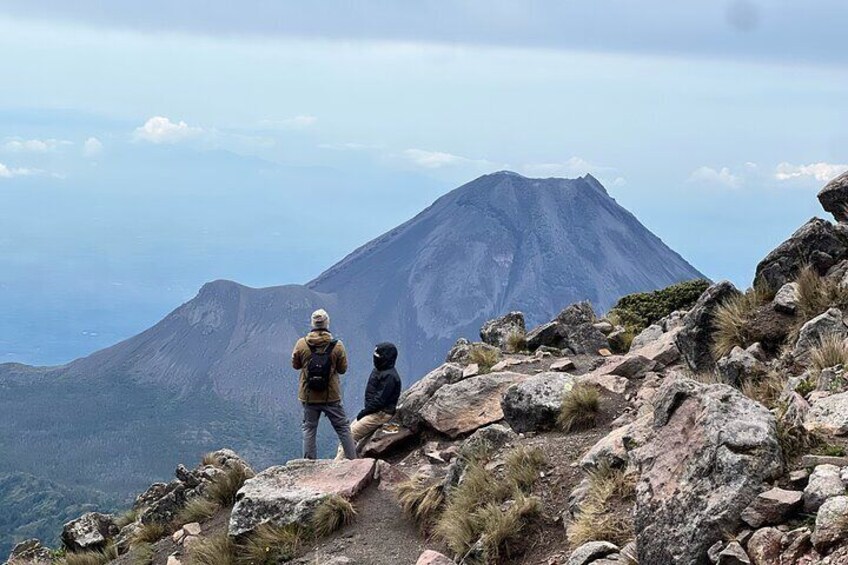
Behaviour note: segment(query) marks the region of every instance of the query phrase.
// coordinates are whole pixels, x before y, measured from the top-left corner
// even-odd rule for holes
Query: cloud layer
[[[161,116],[155,116],[150,118],[141,126],[137,128],[134,133],[134,139],[159,144],[166,144],[175,143],[197,137],[205,131],[202,128],[190,126],[185,121],[173,122],[168,118]]]

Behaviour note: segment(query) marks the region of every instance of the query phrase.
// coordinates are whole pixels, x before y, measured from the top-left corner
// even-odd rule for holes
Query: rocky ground
[[[354,461],[293,461],[257,473],[227,449],[209,455],[193,470],[178,466],[172,483],[154,485],[138,498],[131,513],[122,517],[90,513],[64,526],[62,552],[49,551],[34,539],[21,543],[9,558],[14,565],[62,561],[68,565],[101,565],[114,560],[127,565],[218,565],[290,562],[305,564],[483,563],[560,564],[848,564],[848,373],[848,223],[848,174],[824,188],[819,198],[837,222],[812,219],[759,263],[753,289],[742,292],[728,282],[686,284],[649,294],[626,297],[602,320],[584,303],[569,306],[548,323],[527,331],[521,313],[510,313],[483,326],[478,343],[459,339],[444,363],[403,393],[396,418],[360,446],[364,458]]]

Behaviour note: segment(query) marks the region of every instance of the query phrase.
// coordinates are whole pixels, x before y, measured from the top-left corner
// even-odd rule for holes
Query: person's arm
[[[337,355],[335,367],[338,374],[342,375],[346,373],[348,369],[348,361],[346,351],[343,343],[340,340],[336,345],[334,351]]]
[[[361,411],[357,417],[358,420],[365,416],[381,411],[393,403],[399,395],[400,381],[399,377],[391,375],[384,380],[382,388],[371,402],[366,402],[365,408]]]
[[[301,343],[302,339],[299,339],[296,343],[293,352],[292,351],[291,364],[293,369],[298,370],[302,369],[303,365],[302,361],[301,348]]]

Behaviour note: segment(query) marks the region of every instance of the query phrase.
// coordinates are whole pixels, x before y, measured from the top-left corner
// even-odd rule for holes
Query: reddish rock
[[[455,562],[442,554],[432,550],[425,550],[420,556],[415,565],[454,565]]]

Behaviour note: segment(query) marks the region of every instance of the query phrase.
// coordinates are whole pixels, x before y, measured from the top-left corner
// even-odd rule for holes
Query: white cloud
[[[97,156],[101,153],[103,149],[103,145],[101,141],[95,137],[90,137],[83,143],[83,155],[90,158]]]
[[[822,182],[827,182],[848,169],[848,164],[835,164],[822,162],[805,165],[793,165],[787,162],[782,162],[776,168],[774,177],[778,180],[783,181],[805,177],[812,177],[816,180]]]
[[[143,126],[136,128],[134,134],[135,140],[142,140],[154,143],[176,143],[199,135],[204,132],[203,128],[190,126],[185,121],[173,122],[168,118],[161,116],[156,116],[147,120]]]
[[[262,127],[289,129],[306,129],[316,124],[319,118],[309,115],[299,115],[294,117],[278,120],[266,119],[259,122]]]
[[[73,145],[70,141],[54,139],[47,139],[43,140],[35,139],[9,138],[2,145],[3,150],[7,152],[21,152],[44,153],[54,150],[62,146]]]
[[[419,149],[408,149],[403,152],[404,157],[418,166],[433,169],[449,166],[464,165],[476,165],[481,166],[492,165],[489,161],[482,159],[472,159],[444,152],[423,150]]]
[[[719,170],[706,166],[702,166],[692,172],[689,178],[689,182],[693,182],[709,184],[721,184],[733,188],[737,188],[743,185],[743,180],[741,176],[732,173],[728,167],[723,167]]]
[[[10,178],[24,176],[28,176],[40,174],[44,172],[37,169],[23,168],[11,168],[0,162],[0,178]]]
[[[599,174],[614,171],[613,168],[593,164],[581,157],[574,156],[563,162],[547,163],[534,163],[522,165],[520,169],[523,174],[533,177],[551,177],[558,176],[573,177],[580,176],[590,173]]]

